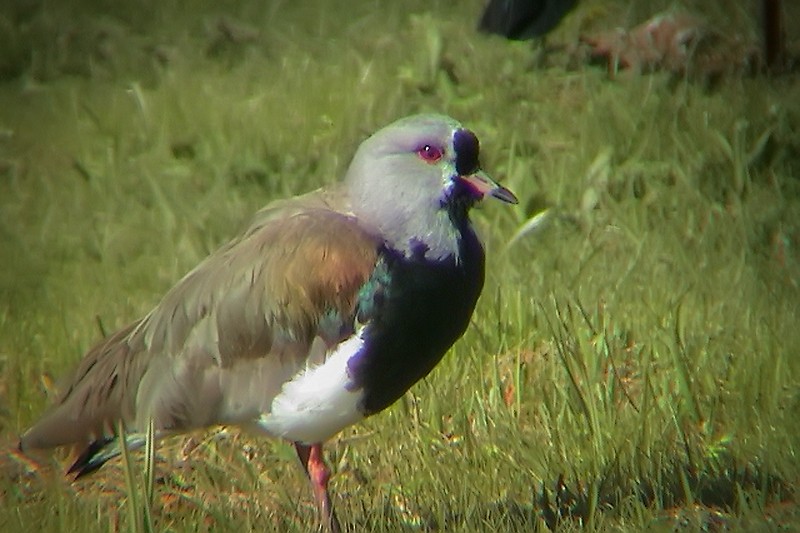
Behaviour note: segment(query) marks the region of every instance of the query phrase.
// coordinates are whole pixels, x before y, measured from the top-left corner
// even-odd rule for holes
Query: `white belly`
[[[359,352],[364,342],[359,332],[337,346],[322,364],[306,367],[284,384],[280,392],[272,402],[270,411],[261,415],[256,424],[257,428],[272,435],[307,444],[323,442],[348,426],[360,421],[364,416],[360,408],[364,389],[354,389],[348,369],[348,360]]]

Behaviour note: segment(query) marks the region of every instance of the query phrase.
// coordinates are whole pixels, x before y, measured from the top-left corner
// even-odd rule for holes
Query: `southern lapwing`
[[[482,31],[503,36],[512,40],[527,40],[543,36],[556,27],[561,20],[576,4],[578,0],[490,0],[481,17],[478,28]]]
[[[344,428],[391,405],[415,383],[428,374],[467,327],[484,283],[484,250],[469,220],[470,208],[487,196],[514,204],[517,198],[480,169],[478,137],[453,119],[442,115],[417,115],[398,120],[361,143],[340,186],[272,203],[257,213],[249,229],[205,259],[174,286],[149,314],[107,337],[87,352],[54,408],[21,437],[20,450],[75,444],[86,446],[68,472],[81,477],[121,453],[120,437],[130,449],[141,446],[152,423],[156,438],[216,424],[238,425],[292,441],[310,481],[325,529],[340,530],[327,489],[329,473],[322,454],[322,443]]]

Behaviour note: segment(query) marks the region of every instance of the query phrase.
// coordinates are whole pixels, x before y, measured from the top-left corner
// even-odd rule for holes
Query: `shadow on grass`
[[[601,481],[594,492],[591,485],[579,482],[569,485],[562,474],[550,489],[543,484],[536,497],[535,508],[550,529],[557,529],[563,520],[573,520],[588,523],[593,507],[601,512],[613,511],[624,501],[633,499],[650,508],[663,509],[669,516],[671,509],[693,505],[732,513],[740,507],[743,493],[757,492],[765,504],[785,502],[794,498],[793,490],[785,480],[756,466],[741,468],[734,467],[717,470],[693,471],[687,466],[676,466],[661,475],[662,479],[660,484],[646,480],[635,480],[623,479],[621,475],[611,476]],[[708,519],[712,521],[719,515],[715,513],[708,513]],[[597,494],[597,499],[592,498],[593,492]],[[712,523],[706,525],[713,528]]]
[[[713,471],[691,472],[689,468],[682,466],[663,472],[659,483],[643,480],[624,479],[620,476],[609,477],[594,484],[579,481],[569,482],[563,474],[549,486],[543,482],[540,488],[532,487],[532,502],[524,503],[512,500],[496,501],[468,510],[451,510],[443,515],[432,511],[410,515],[395,506],[385,507],[382,524],[371,524],[381,529],[393,524],[425,531],[446,531],[455,529],[490,525],[504,530],[533,531],[544,526],[554,531],[579,528],[598,521],[594,513],[616,514],[630,502],[636,502],[653,511],[652,525],[661,524],[671,529],[693,526],[705,531],[727,530],[753,496],[760,501],[766,516],[785,515],[794,502],[794,491],[788,482],[778,476],[754,466]],[[375,515],[364,509],[364,516]]]

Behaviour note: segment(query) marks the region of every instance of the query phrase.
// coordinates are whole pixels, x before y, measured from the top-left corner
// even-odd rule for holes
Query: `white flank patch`
[[[351,382],[348,372],[347,364],[349,359],[359,352],[364,342],[359,332],[339,345],[323,364],[302,370],[291,380],[284,384],[279,395],[274,398],[271,407],[271,412],[261,416],[255,425],[261,430],[293,441],[311,444],[325,441],[346,427],[364,418],[358,406],[363,394],[361,389],[351,390],[347,388]]]

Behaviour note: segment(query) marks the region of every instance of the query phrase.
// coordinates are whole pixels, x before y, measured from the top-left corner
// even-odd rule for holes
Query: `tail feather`
[[[147,362],[144,352],[142,335],[135,336],[139,322],[135,322],[113,334],[93,347],[79,364],[71,377],[65,383],[62,393],[54,406],[21,436],[20,445],[22,450],[50,448],[69,444],[104,441],[96,436],[114,432],[119,420],[129,424],[135,417],[134,407],[138,384]]]
[[[106,437],[94,441],[88,445],[86,449],[82,452],[67,471],[68,475],[74,474],[76,480],[97,470],[110,460],[122,454],[122,443],[119,438],[115,437]],[[141,448],[145,445],[147,438],[145,434],[130,434],[124,436],[124,445],[131,451]]]

